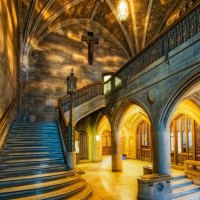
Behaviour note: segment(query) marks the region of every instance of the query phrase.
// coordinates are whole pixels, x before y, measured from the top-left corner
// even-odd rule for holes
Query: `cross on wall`
[[[93,32],[88,32],[86,36],[84,35],[82,35],[82,41],[85,41],[88,45],[88,64],[91,65],[93,64],[93,58],[94,46],[95,44],[99,44],[99,38],[96,36],[95,36]]]

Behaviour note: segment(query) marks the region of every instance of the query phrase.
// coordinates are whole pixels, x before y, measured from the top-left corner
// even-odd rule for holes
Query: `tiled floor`
[[[150,163],[142,161],[136,160],[123,160],[123,172],[111,172],[111,156],[107,157],[104,157],[102,162],[94,163],[84,163],[77,166],[86,172],[81,176],[86,179],[86,181],[92,185],[94,194],[94,198],[92,199],[99,200],[136,200],[137,194],[137,177],[143,174],[143,165],[149,165]],[[173,169],[171,174],[175,176],[178,175],[183,175],[183,170],[177,170]]]

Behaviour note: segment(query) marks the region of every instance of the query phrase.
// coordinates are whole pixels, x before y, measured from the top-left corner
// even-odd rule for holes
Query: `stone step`
[[[180,200],[200,200],[200,190],[199,192],[195,192],[187,195],[175,198],[173,199]]]
[[[9,134],[8,136],[8,140],[11,139],[15,139],[20,138],[25,139],[29,139],[34,138],[32,139],[36,138],[34,139],[41,139],[39,138],[44,139],[49,138],[51,139],[56,138],[60,138],[60,135],[58,134],[44,134],[46,133],[38,134],[34,134],[30,133],[30,134],[28,133],[24,134],[16,133],[12,133],[14,134]]]
[[[10,132],[11,136],[13,134],[21,133],[19,134],[31,134],[29,133],[34,134],[58,134],[58,130],[57,129],[55,130],[29,130],[25,129],[23,130],[19,129],[19,130],[12,129]]]
[[[62,172],[55,172],[47,173],[32,175],[26,175],[15,177],[17,176],[11,177],[1,178],[0,181],[0,188],[14,187],[19,186],[31,184],[36,183],[46,182],[48,181],[57,180],[61,178],[64,178],[70,175],[64,171],[60,171]]]
[[[57,151],[49,152],[51,151],[47,152],[43,152],[45,151],[39,152],[41,151],[37,152],[31,152],[31,151],[29,152],[25,151],[21,152],[17,152],[13,151],[14,152],[3,152],[2,157],[11,156],[35,156],[39,155],[44,156],[46,155],[47,157],[53,155],[62,155],[62,151],[58,151],[56,152]]]
[[[63,152],[62,149],[63,148],[55,148],[57,149],[49,147],[48,148],[38,147],[23,147],[25,148],[21,147],[20,149],[20,147],[16,149],[15,148],[11,148],[7,147],[7,148],[3,150],[3,154],[12,153],[36,153],[34,152],[43,153],[56,153]]]
[[[81,180],[80,175],[76,174],[76,175],[68,177],[67,177],[57,180],[50,181],[42,183],[31,184],[23,186],[18,186],[14,187],[4,188],[0,190],[0,199],[3,200],[12,198],[16,198],[35,195],[37,194],[41,194],[52,191],[53,190],[57,190],[62,188],[65,187],[67,191],[67,187],[65,186],[71,186],[73,189],[73,191],[77,189],[81,186],[81,188],[85,186],[86,182],[82,179]]]
[[[174,176],[172,180],[173,181],[183,179],[187,178],[186,177],[185,175],[180,175],[182,176]]]
[[[58,133],[54,134],[42,133],[43,134],[37,133],[11,133],[13,134],[9,134],[8,138],[31,138],[29,139],[34,138],[60,138],[60,137]]]
[[[31,144],[31,145],[35,144],[33,145],[38,144],[47,144],[45,143],[50,144],[60,144],[60,140],[58,139],[50,139],[44,140],[46,139],[42,140],[37,140],[35,139],[33,140],[34,139],[30,140],[25,139],[27,140],[17,139],[10,139],[5,143],[10,144]]]
[[[27,154],[23,155],[25,154],[17,155],[11,155],[5,154],[0,157],[0,159],[2,162],[7,161],[14,160],[18,160],[27,159],[25,160],[31,159],[44,158],[48,159],[57,158],[55,159],[63,158],[63,155],[61,153],[57,154],[51,153],[53,154]]]
[[[12,127],[57,127],[57,123],[56,122],[54,123],[39,123],[27,122],[23,122],[19,123],[15,122],[12,124]]]
[[[187,186],[181,187],[174,189],[173,190],[173,198],[175,198],[190,194],[196,192],[200,191],[200,186],[192,184],[193,185],[189,185]]]
[[[65,164],[64,159],[43,159],[39,158],[41,159],[31,159],[21,160],[17,160],[1,162],[0,169],[1,170],[2,170],[6,168],[20,167],[27,166],[39,166],[45,164],[45,165],[54,164]]]
[[[39,136],[36,136],[38,135],[34,136],[30,137],[31,136],[26,137],[28,136],[20,135],[22,136],[11,136],[7,138],[7,142],[12,141],[33,141],[31,140],[38,141],[36,140],[43,141],[59,141],[60,143],[60,137],[59,135],[49,136],[51,137],[47,136],[48,137],[44,136],[43,137]]]
[[[191,185],[193,184],[192,180],[187,178],[185,178],[183,179],[173,180],[172,183],[172,187],[173,189],[182,187],[186,186]]]
[[[57,129],[57,125],[50,126],[46,125],[12,125],[12,129],[16,129],[14,130],[19,129],[28,129],[26,130],[33,129],[51,129],[56,130]]]
[[[91,186],[84,181],[85,180],[80,180],[78,183],[58,189],[55,192],[55,190],[47,192],[47,193],[35,195],[29,196],[27,197],[15,198],[15,200],[32,200],[39,199],[64,200],[84,200],[88,199],[91,195],[92,194],[92,190]]]
[[[41,164],[43,165],[31,166],[25,166],[17,167],[17,169],[12,167],[10,168],[4,168],[0,170],[0,178],[4,178],[14,176],[20,176],[29,175],[42,174],[46,173],[55,172],[66,170],[67,170],[66,166],[62,164],[63,165],[59,164]]]
[[[20,148],[18,147],[25,148],[39,148],[37,147],[42,148],[50,148],[48,147],[55,148],[59,148],[61,147],[61,143],[44,143],[46,144],[41,143],[37,143],[33,144],[29,143],[6,143],[5,145],[5,149],[10,148]]]

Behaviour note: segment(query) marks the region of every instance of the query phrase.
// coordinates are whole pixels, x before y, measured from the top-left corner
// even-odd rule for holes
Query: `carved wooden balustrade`
[[[77,91],[73,98],[73,106],[75,107],[88,101],[92,99],[93,98],[97,97],[99,95],[103,95],[103,83],[101,82],[96,82],[91,84],[90,84],[78,90]],[[70,95],[66,95],[58,100],[58,103],[64,111],[65,112],[69,110]]]
[[[105,94],[109,94],[117,89],[122,87],[136,74],[160,58],[164,56],[167,63],[168,61],[168,54],[169,52],[185,42],[196,34],[200,32],[200,3],[197,3],[197,5],[182,16],[174,23],[163,32],[151,42],[136,56],[127,63],[115,74],[105,83],[104,88]]]

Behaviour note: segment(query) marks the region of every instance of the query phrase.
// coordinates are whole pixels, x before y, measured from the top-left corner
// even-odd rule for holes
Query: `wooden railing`
[[[75,107],[92,99],[93,98],[98,96],[99,95],[103,95],[103,83],[101,82],[97,82],[90,84],[78,90],[77,91],[73,98],[73,106]],[[69,110],[70,97],[71,96],[67,95],[58,100],[58,104],[63,110],[65,112]]]
[[[132,59],[127,63],[116,73],[106,82],[104,86],[105,94],[108,94],[122,87],[136,74],[163,56],[165,56],[166,63],[168,60],[168,52],[169,52],[185,42],[196,34],[200,32],[200,2],[195,5],[190,11],[189,9],[189,13],[185,13],[182,17],[174,23],[163,32],[150,43],[139,53]]]
[[[15,105],[17,100],[15,99],[14,98],[4,113],[0,119],[0,141],[1,139],[0,147],[0,151],[1,151],[6,137],[7,135],[6,133],[6,136],[4,132],[6,127],[7,127],[8,123],[11,123],[13,121],[13,117],[10,115],[13,113]]]

